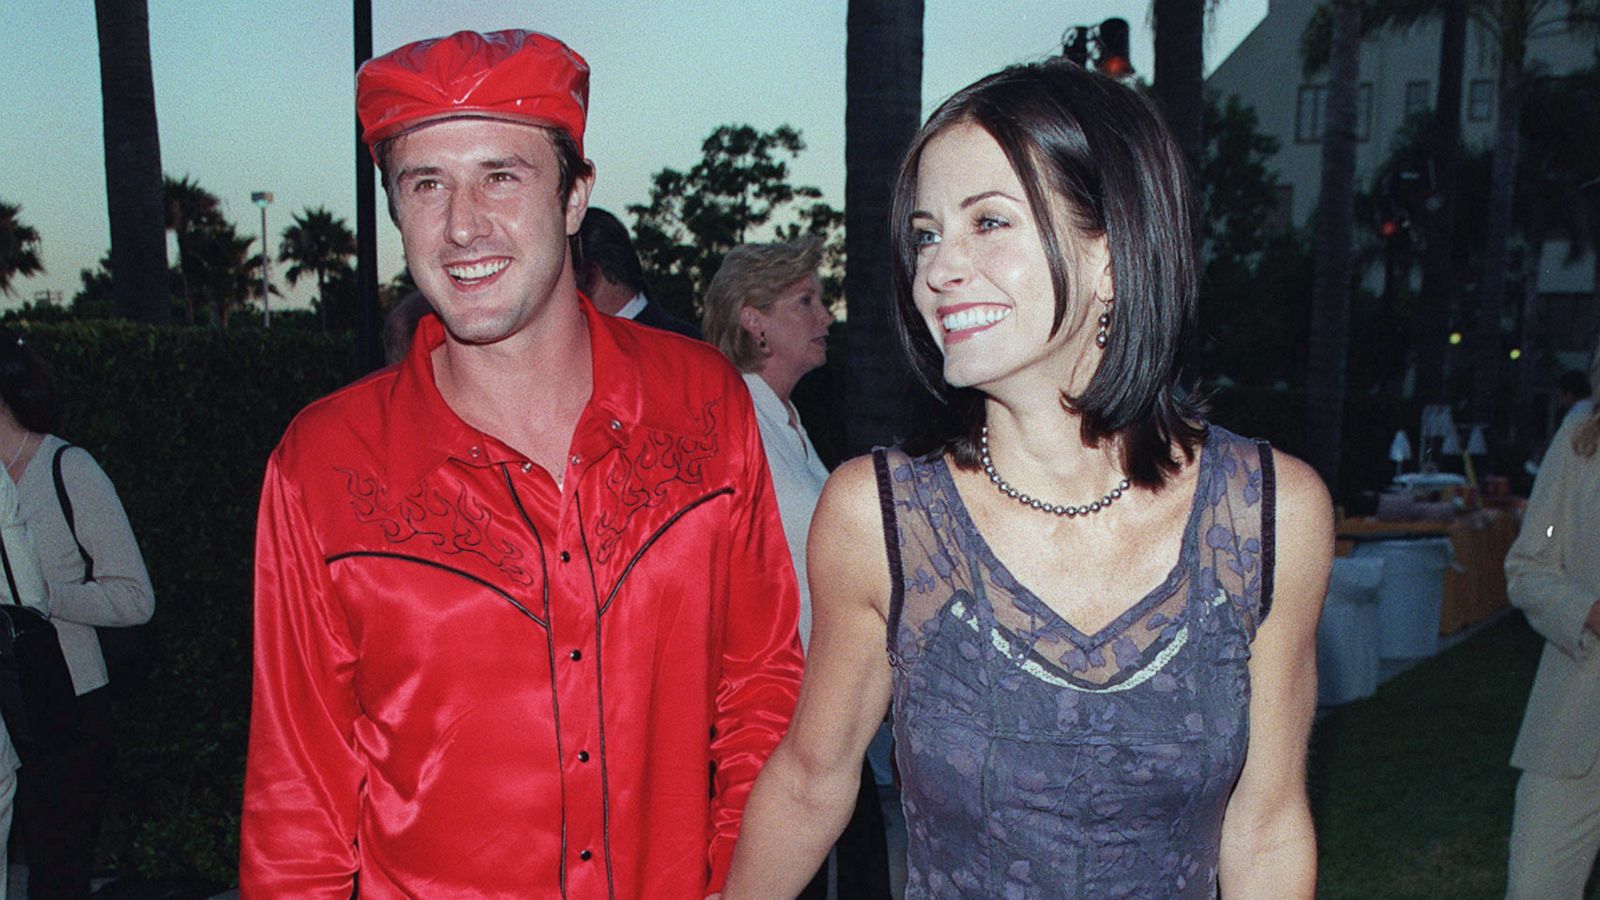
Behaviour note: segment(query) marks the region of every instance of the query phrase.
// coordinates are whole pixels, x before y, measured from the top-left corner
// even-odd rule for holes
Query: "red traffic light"
[[[1095,57],[1096,69],[1109,76],[1119,78],[1130,76],[1135,72],[1131,62],[1129,42],[1130,30],[1128,22],[1120,18],[1108,18],[1100,23],[1095,29],[1097,52]]]
[[[1103,59],[1097,64],[1099,71],[1113,78],[1121,78],[1133,74],[1133,67],[1126,57],[1115,56]]]

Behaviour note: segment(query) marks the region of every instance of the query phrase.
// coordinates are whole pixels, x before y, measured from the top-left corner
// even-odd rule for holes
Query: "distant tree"
[[[37,230],[20,220],[21,206],[0,202],[0,292],[8,296],[13,295],[12,280],[18,277],[28,277],[45,271],[39,256],[41,240]]]
[[[351,260],[356,250],[355,237],[344,221],[323,207],[309,208],[293,216],[293,223],[283,230],[277,261],[291,263],[285,274],[291,286],[308,275],[317,281],[317,307],[324,332],[329,328],[329,309],[341,296],[329,292],[329,282],[352,270]],[[342,309],[334,315],[339,324],[354,324],[354,310],[346,312]],[[353,292],[347,290],[343,299],[353,299]]]
[[[151,63],[146,0],[95,0],[102,93],[104,153],[111,249],[117,276],[112,286],[118,315],[137,321],[163,323],[170,319],[170,302],[162,208],[162,175]]]
[[[95,269],[85,268],[80,270],[80,287],[70,302],[70,308],[74,318],[110,318],[116,315],[112,294],[111,257],[108,251],[99,261]]]
[[[1301,304],[1285,302],[1285,298],[1310,296],[1310,252],[1302,236],[1279,213],[1279,182],[1266,163],[1279,149],[1279,140],[1260,130],[1255,110],[1242,104],[1236,96],[1223,101],[1209,94],[1204,113],[1206,144],[1198,185],[1203,212],[1201,242],[1203,270],[1199,308],[1201,315],[1201,373],[1207,380],[1257,387],[1303,387],[1304,359],[1309,321]]]
[[[217,325],[226,330],[235,310],[261,297],[261,252],[251,252],[257,238],[240,236],[232,223],[220,221],[197,235],[189,265],[199,287],[199,295]]]
[[[186,175],[179,180],[166,175],[164,182],[165,228],[175,234],[179,257],[178,266],[180,289],[188,324],[195,324],[196,295],[201,285],[194,279],[194,271],[198,263],[196,256],[198,244],[206,233],[223,224],[218,197],[201,187],[197,182]]]
[[[677,315],[699,320],[700,300],[727,251],[740,242],[781,239],[805,232],[833,240],[840,214],[821,201],[820,189],[790,184],[788,162],[806,148],[799,131],[786,125],[765,133],[749,125],[719,126],[702,144],[702,159],[686,172],[666,168],[654,174],[648,203],[628,206],[635,220],[634,245],[648,274],[655,299]]]

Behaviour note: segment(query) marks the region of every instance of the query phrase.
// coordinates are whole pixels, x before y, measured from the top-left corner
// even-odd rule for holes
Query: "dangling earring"
[[[1104,301],[1106,309],[1098,316],[1098,323],[1099,327],[1095,337],[1096,348],[1104,349],[1108,342],[1114,299]]]

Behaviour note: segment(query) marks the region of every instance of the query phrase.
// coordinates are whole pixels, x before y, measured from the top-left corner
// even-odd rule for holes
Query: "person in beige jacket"
[[[1586,416],[1569,418],[1555,436],[1536,481],[1519,534],[1506,559],[1509,597],[1546,641],[1511,763],[1523,772],[1517,787],[1510,850],[1507,897],[1543,900],[1580,899],[1600,846],[1600,645],[1600,420],[1593,410]],[[1600,353],[1595,354],[1593,381],[1600,382]]]

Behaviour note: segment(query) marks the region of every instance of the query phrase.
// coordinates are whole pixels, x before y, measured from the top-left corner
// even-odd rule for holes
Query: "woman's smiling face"
[[[1063,199],[1051,216],[1067,262],[1070,297],[1065,321],[1054,335],[1055,295],[1038,217],[1030,206],[1024,186],[997,141],[980,126],[964,122],[933,137],[922,151],[917,170],[916,201],[910,224],[917,251],[913,293],[918,309],[944,357],[944,379],[955,387],[983,387],[1021,372],[1042,372],[1053,390],[1078,391],[1092,373],[1097,355],[1089,357],[1089,365],[1077,365],[1092,349],[1092,299],[1112,297],[1105,237],[1086,238],[1071,227]]]

